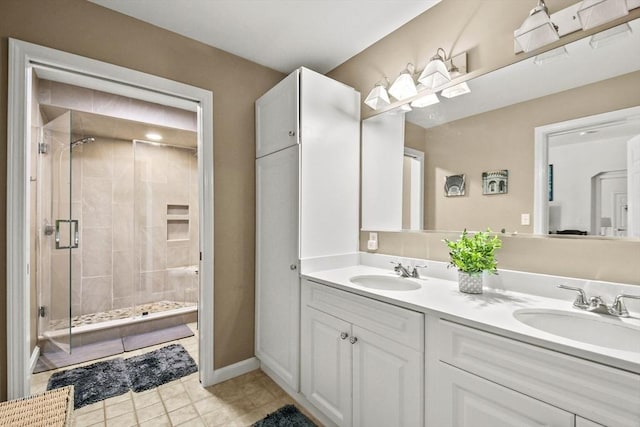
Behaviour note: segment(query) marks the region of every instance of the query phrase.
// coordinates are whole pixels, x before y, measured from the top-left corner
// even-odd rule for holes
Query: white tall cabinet
[[[354,253],[358,252],[359,188],[359,117],[360,95],[352,88],[305,68],[299,68],[256,101],[256,327],[255,352],[265,370],[272,372],[295,391],[299,390],[300,306],[300,260]]]

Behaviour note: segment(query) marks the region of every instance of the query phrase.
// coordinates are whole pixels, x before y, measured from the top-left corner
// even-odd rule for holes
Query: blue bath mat
[[[312,422],[293,405],[287,405],[268,415],[263,419],[253,424],[253,427],[318,427]]]
[[[193,373],[198,371],[197,365],[181,344],[173,344],[154,351],[127,359],[117,358],[77,368],[55,373],[49,379],[47,390],[63,387],[69,385],[74,385],[74,403],[76,409],[105,399],[123,394],[132,389],[136,392],[144,391]]]
[[[77,409],[82,407],[105,399],[123,394],[129,391],[129,378],[124,360],[120,358],[99,362],[86,366],[55,373],[50,378],[46,390],[50,390],[70,385],[74,385],[74,407]]]
[[[154,351],[126,359],[125,362],[130,382],[131,388],[136,392],[144,391],[193,373],[197,372],[198,368],[195,362],[181,344],[173,344]]]

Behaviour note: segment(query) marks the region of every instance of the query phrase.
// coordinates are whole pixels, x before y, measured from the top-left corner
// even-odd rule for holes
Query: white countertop
[[[364,265],[304,273],[301,277],[315,282],[416,311],[434,315],[473,327],[535,345],[640,374],[640,352],[624,351],[582,343],[545,332],[521,323],[512,315],[516,309],[549,309],[569,311],[575,310],[569,301],[522,293],[508,290],[485,288],[483,294],[466,294],[459,292],[457,282],[438,278],[406,279],[419,281],[422,285],[420,289],[408,291],[392,291],[372,289],[349,282],[350,277],[361,275],[383,275],[391,277],[398,277],[392,271]],[[640,318],[625,318],[581,312],[586,315],[601,317],[605,321],[640,328]]]

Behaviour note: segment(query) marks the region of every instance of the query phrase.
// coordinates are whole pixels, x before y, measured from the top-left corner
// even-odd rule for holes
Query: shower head
[[[82,145],[86,143],[94,142],[96,138],[92,137],[83,137],[85,138],[81,138],[72,142],[71,141],[70,148],[72,149],[77,146],[80,145]]]

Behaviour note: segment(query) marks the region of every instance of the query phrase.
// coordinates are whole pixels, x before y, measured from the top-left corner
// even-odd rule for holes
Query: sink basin
[[[531,327],[559,336],[584,343],[613,349],[640,353],[640,326],[632,326],[615,317],[585,312],[544,309],[521,309],[515,311],[513,315],[519,321]]]
[[[417,290],[422,286],[419,283],[408,278],[393,277],[381,275],[362,275],[360,276],[355,276],[350,278],[350,281],[355,284],[372,289],[398,291],[406,291]]]

